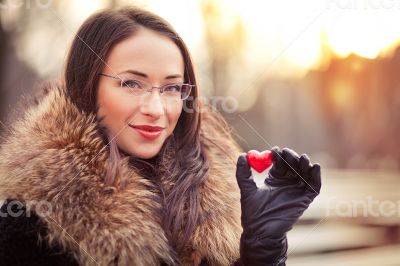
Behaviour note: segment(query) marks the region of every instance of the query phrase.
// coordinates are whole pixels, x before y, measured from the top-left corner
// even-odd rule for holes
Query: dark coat
[[[3,204],[0,219],[0,265],[158,265],[162,262],[172,264],[173,250],[161,225],[161,205],[156,198],[160,196],[155,184],[128,166],[129,162],[128,156],[122,158],[120,175],[129,180],[125,189],[117,190],[106,186],[102,180],[107,167],[108,160],[106,147],[102,138],[99,134],[97,122],[94,115],[88,115],[79,111],[66,95],[62,87],[54,87],[38,104],[29,108],[21,119],[11,125],[11,133],[0,145],[0,200],[9,200],[7,204]],[[210,170],[205,181],[200,188],[202,210],[209,217],[198,225],[188,247],[179,256],[180,262],[185,265],[232,265],[239,259],[239,244],[242,231],[240,220],[240,195],[235,176],[236,159],[242,151],[218,124],[212,111],[207,111],[202,115],[201,144],[210,166]],[[21,201],[26,212],[14,217],[9,213],[21,212],[21,207],[11,200]],[[159,187],[165,185],[161,176]],[[222,149],[213,144],[221,142]]]

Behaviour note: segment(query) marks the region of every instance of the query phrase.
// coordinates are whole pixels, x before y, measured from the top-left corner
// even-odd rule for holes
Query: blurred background
[[[42,80],[60,78],[69,46],[80,24],[92,13],[102,8],[132,5],[143,7],[160,15],[170,22],[187,43],[195,62],[202,95],[207,103],[221,111],[235,131],[238,141],[245,150],[265,150],[275,146],[292,148],[300,154],[306,153],[323,167],[323,188],[320,195],[289,235],[289,265],[400,265],[400,234],[399,230],[400,204],[400,63],[400,1],[384,0],[314,0],[303,1],[229,0],[149,0],[145,1],[91,0],[82,1],[38,0],[0,0],[0,130],[7,130],[7,120],[11,117],[19,100],[32,93],[32,89]]]

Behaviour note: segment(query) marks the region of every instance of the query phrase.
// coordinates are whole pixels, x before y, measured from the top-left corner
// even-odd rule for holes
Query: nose
[[[161,99],[159,91],[155,90],[148,94],[150,95],[145,95],[142,100],[141,107],[141,112],[146,115],[151,117],[158,118],[165,113],[164,106],[162,99]]]

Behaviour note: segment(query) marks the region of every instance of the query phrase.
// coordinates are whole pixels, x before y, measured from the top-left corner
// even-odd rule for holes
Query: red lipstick
[[[136,131],[143,137],[147,139],[154,139],[160,136],[162,131],[164,128],[159,126],[141,125],[130,125],[130,127],[131,127]]]

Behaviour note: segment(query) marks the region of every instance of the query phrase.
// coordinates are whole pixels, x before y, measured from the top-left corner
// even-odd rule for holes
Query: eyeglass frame
[[[135,79],[131,79],[131,80],[136,81],[144,85],[146,85],[146,84],[151,86],[150,88],[145,91],[148,92],[152,92],[153,89],[158,89],[160,94],[162,95],[164,92],[164,88],[168,86],[175,85],[184,85],[189,86],[189,92],[187,96],[184,99],[180,98],[182,101],[187,99],[190,95],[192,88],[194,88],[197,86],[195,85],[184,83],[175,83],[167,84],[163,86],[154,86],[151,84],[147,82]],[[113,76],[108,74],[103,73],[99,73],[98,75],[107,77],[119,80],[121,81],[120,86],[121,88],[124,81],[123,79],[117,76]],[[182,92],[180,92],[181,94],[182,97]]]

